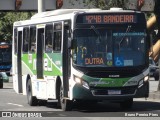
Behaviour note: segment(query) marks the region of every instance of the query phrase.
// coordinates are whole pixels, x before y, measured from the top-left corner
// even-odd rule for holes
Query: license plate
[[[108,95],[117,95],[121,94],[121,90],[108,90]]]

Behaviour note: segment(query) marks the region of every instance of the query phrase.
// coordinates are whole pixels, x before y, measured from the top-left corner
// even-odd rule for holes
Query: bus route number
[[[111,23],[109,24],[114,23],[131,23],[136,22],[135,16],[133,15],[88,15],[84,17],[84,21],[82,22],[87,23],[97,23],[95,24],[104,23]]]

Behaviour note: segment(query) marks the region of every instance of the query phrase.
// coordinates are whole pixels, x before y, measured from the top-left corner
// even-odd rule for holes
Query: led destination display
[[[87,15],[86,14],[84,15],[80,15],[77,17],[77,21],[76,21],[77,23],[86,24],[119,24],[124,23],[122,24],[127,23],[136,23],[137,21],[137,16],[132,14],[119,14],[121,15],[113,14],[93,14],[95,15],[91,14]]]

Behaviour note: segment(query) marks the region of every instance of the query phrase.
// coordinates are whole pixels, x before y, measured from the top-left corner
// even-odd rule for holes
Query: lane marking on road
[[[11,103],[7,103],[7,104],[16,106],[21,107],[25,107],[23,105]]]

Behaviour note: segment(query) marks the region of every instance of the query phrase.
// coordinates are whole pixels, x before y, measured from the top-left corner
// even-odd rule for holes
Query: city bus
[[[12,66],[12,44],[7,42],[0,42],[0,72],[4,72],[9,75],[10,75],[10,71]]]
[[[57,101],[57,105],[64,111],[72,110],[74,102],[83,103],[93,103],[102,102],[105,100],[112,102],[118,102],[123,109],[128,109],[132,107],[133,102],[133,98],[137,98],[148,97],[149,91],[149,54],[148,56],[150,43],[146,27],[146,21],[144,13],[137,11],[124,10],[120,8],[111,8],[110,10],[92,9],[62,9],[38,13],[33,16],[28,20],[15,22],[13,28],[13,48],[12,52],[13,70],[13,87],[16,92],[27,96],[28,103],[32,106],[38,105],[42,101],[46,102],[49,100],[53,100]]]

